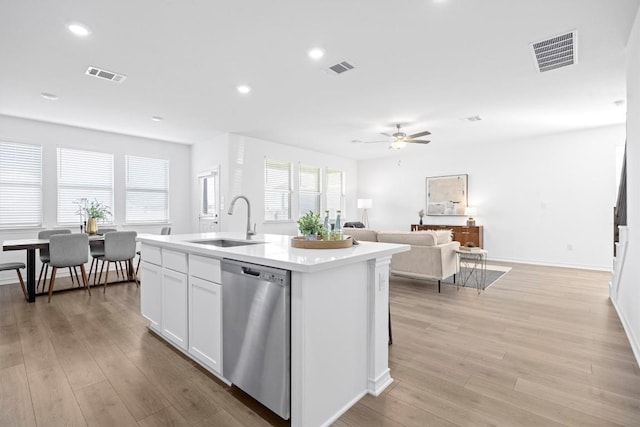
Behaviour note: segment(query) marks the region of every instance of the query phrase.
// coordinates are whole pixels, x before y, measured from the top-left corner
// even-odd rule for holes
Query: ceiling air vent
[[[330,67],[328,68],[337,74],[340,74],[350,70],[354,69],[353,65],[345,61],[343,61]]]
[[[88,75],[103,79],[120,83],[126,79],[126,76],[124,75],[109,71],[90,66],[85,73]]]
[[[573,31],[568,33],[530,44],[539,72],[544,72],[571,65],[577,63],[577,32]]]

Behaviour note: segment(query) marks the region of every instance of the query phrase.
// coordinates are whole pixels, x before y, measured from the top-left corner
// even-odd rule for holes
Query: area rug
[[[487,265],[486,278],[485,290],[502,278],[503,276],[511,270],[511,267],[507,267],[495,265]],[[466,277],[469,273],[465,271],[465,267],[462,267],[461,272],[456,275],[456,282],[458,282],[461,277]],[[462,287],[462,283],[453,283],[453,277],[450,277],[443,280],[441,282],[450,285],[455,285],[460,284]],[[476,288],[476,285],[472,278],[466,285],[466,287]]]

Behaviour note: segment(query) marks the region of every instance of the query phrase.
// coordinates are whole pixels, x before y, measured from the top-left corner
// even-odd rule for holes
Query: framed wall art
[[[426,189],[427,215],[434,216],[464,216],[468,201],[468,174],[431,177],[426,177]]]

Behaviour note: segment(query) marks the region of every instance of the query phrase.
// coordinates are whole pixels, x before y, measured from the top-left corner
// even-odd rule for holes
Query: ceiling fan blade
[[[412,143],[427,144],[431,142],[430,140],[406,140],[407,143]]]
[[[392,134],[384,133],[385,132],[381,133],[380,134],[387,137],[391,137],[390,138],[394,136],[390,135]]]
[[[416,138],[423,136],[429,135],[432,133],[428,131],[422,131],[424,132],[420,132],[407,136],[407,139],[411,139]]]

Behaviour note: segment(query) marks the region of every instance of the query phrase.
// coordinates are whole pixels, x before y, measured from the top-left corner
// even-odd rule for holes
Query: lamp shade
[[[368,209],[372,208],[372,199],[357,199],[357,208],[360,209]]]
[[[472,217],[477,215],[477,208],[475,207],[466,207],[465,210],[465,215],[468,216]]]

